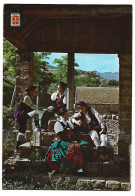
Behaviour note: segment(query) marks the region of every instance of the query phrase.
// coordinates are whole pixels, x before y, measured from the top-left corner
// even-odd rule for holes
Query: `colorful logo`
[[[14,27],[20,27],[20,13],[11,13],[11,26]]]

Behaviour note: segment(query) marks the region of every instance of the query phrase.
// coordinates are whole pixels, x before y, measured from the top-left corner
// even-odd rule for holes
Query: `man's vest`
[[[91,130],[95,130],[99,132],[101,129],[100,125],[99,124],[98,120],[92,112],[90,107],[87,107],[87,110],[88,114],[91,119],[90,123],[88,124],[87,124],[85,116],[85,114],[81,112],[81,119],[83,123],[83,126],[84,132],[87,132]]]
[[[26,93],[17,105],[16,108],[21,111],[25,111],[27,113],[31,112],[33,109],[29,106],[24,103],[23,102],[23,101],[26,95],[27,97],[27,95],[31,98],[28,94],[27,94]]]

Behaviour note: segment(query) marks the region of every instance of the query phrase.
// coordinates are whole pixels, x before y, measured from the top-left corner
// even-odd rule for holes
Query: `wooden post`
[[[73,111],[74,99],[74,54],[73,52],[69,52],[68,55],[68,66],[67,81],[68,86],[67,95],[67,108],[69,111]]]

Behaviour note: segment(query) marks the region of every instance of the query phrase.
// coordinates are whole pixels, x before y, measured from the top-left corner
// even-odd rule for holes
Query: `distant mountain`
[[[55,72],[56,68],[56,67],[50,65],[46,65],[47,70],[53,73]]]
[[[110,72],[106,72],[102,73],[101,72],[97,72],[97,74],[98,74],[102,77],[107,79],[116,80],[118,81],[119,79],[119,72],[113,72],[115,73]]]
[[[103,78],[113,80],[117,80],[118,82],[119,78],[119,72],[113,72],[115,73],[111,72],[107,72],[101,73],[102,72],[97,72],[97,74],[98,74]],[[49,65],[48,65],[45,67],[49,70],[47,71],[50,71],[54,73],[56,69],[56,67]],[[80,73],[82,76],[86,74],[88,72],[83,70],[77,69],[78,73]]]

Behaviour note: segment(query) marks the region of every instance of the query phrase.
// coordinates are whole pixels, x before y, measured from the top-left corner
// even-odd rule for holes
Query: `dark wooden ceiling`
[[[78,53],[132,53],[132,5],[57,5],[37,4],[39,5],[31,4],[4,4],[4,37],[16,46],[20,50],[25,50],[52,52],[67,52],[72,51]],[[22,24],[20,28],[10,27],[9,22],[9,17],[11,12],[21,12],[22,20]]]

